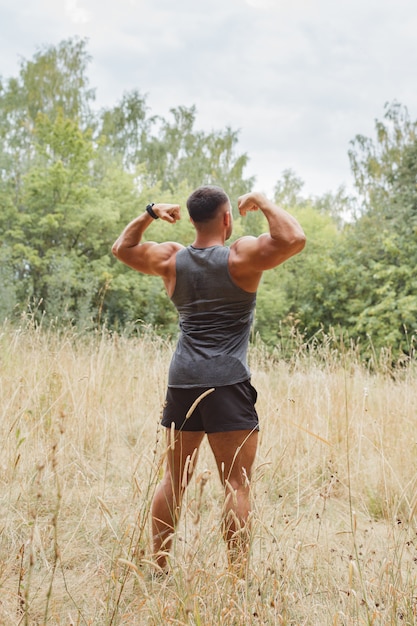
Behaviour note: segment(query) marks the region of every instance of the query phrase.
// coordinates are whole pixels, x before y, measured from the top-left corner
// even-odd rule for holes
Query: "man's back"
[[[231,278],[228,266],[230,251],[228,247],[218,245],[205,248],[188,247],[176,253],[176,279],[174,292],[171,298],[179,313],[180,335],[176,351],[171,363],[168,384],[175,387],[197,387],[205,385],[216,386],[229,385],[249,379],[250,374],[246,359],[248,342],[256,299],[256,294],[242,290]]]

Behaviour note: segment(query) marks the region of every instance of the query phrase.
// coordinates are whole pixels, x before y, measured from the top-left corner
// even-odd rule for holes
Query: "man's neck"
[[[212,247],[218,245],[223,246],[225,242],[225,237],[217,235],[204,235],[197,233],[196,237],[192,245],[193,247],[198,248],[207,248]]]

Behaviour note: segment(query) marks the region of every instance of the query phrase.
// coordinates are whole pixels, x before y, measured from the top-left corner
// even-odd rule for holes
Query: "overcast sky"
[[[358,133],[373,136],[375,118],[382,119],[385,103],[396,100],[407,106],[413,119],[417,119],[417,1],[411,0],[116,0],[0,0],[0,74],[4,79],[17,74],[20,58],[30,59],[40,46],[59,42],[74,35],[88,38],[88,49],[93,58],[89,73],[91,86],[96,88],[96,101],[101,107],[115,104],[125,91],[136,89],[147,96],[151,112],[167,116],[171,107],[197,105],[197,127],[205,130],[240,129],[238,151],[247,153],[250,158],[245,174],[257,176],[256,187],[270,194],[283,169],[292,168],[305,182],[305,192],[316,195],[335,190],[344,183],[350,189],[352,182],[347,153],[350,142]]]

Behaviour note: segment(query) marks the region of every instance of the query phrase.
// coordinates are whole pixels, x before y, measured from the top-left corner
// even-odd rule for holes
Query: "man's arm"
[[[170,276],[172,263],[170,262],[177,251],[183,247],[180,243],[172,242],[159,243],[151,242],[141,242],[144,232],[155,219],[145,212],[128,224],[112,246],[112,252],[117,259],[136,270],[142,273],[161,276],[166,281]],[[156,203],[152,208],[154,213],[163,220],[173,223],[180,219],[180,205]]]
[[[302,250],[305,246],[306,238],[303,230],[297,220],[286,211],[267,199],[263,193],[253,192],[240,197],[238,201],[238,208],[241,215],[245,216],[247,212],[261,210],[267,219],[269,227],[269,233],[264,233],[258,237],[246,236],[239,239],[231,245],[230,267],[233,278],[245,289],[252,291],[256,290],[263,271],[274,268]]]

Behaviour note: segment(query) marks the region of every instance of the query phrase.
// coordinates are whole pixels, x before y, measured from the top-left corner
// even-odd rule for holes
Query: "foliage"
[[[410,121],[406,108],[395,103],[386,106],[384,120],[375,122],[376,139],[358,136],[351,142],[350,157],[358,195],[357,200],[347,197],[342,187],[336,194],[327,194],[321,198],[304,197],[302,193],[303,183],[291,170],[286,170],[276,186],[276,200],[296,214],[307,233],[307,245],[303,254],[286,263],[280,272],[281,282],[268,275],[267,306],[275,305],[279,319],[284,321],[275,338],[267,315],[264,322],[260,314],[257,319],[268,327],[269,341],[278,341],[285,331],[285,320],[289,319],[291,327],[294,323],[307,340],[321,329],[327,332],[336,327],[344,335],[360,342],[363,354],[372,355],[373,351],[389,346],[395,359],[414,355],[414,343],[417,330],[417,281],[415,271],[417,259],[417,122]]]
[[[34,305],[38,315],[89,325],[105,321],[116,328],[138,319],[173,333],[175,327],[172,307],[168,306],[161,282],[146,276],[139,276],[114,261],[110,252],[112,242],[125,225],[152,199],[180,202],[183,206],[192,188],[202,183],[222,184],[236,197],[250,188],[253,179],[243,179],[243,170],[247,163],[247,155],[235,155],[238,133],[229,129],[208,134],[195,130],[196,112],[194,107],[171,109],[172,121],[149,115],[145,100],[137,91],[124,95],[120,103],[111,109],[93,113],[94,92],[89,87],[86,71],[90,60],[84,40],[72,39],[39,50],[31,61],[22,60],[19,76],[2,82],[0,89],[0,197],[3,209],[0,216],[0,231],[4,235],[0,249],[2,302],[0,308],[2,318],[15,315]],[[191,242],[191,226],[183,214],[184,218],[174,231],[159,224],[157,236]]]
[[[230,128],[208,132],[198,130],[196,107],[174,106],[166,118],[152,114],[139,88],[125,94],[113,108],[93,110],[94,90],[90,88],[87,71],[90,60],[85,40],[75,38],[38,50],[31,60],[22,60],[18,76],[0,81],[0,319],[19,316],[29,307],[39,316],[89,327],[105,323],[116,330],[145,323],[170,336],[176,332],[176,315],[159,279],[138,274],[112,259],[110,246],[125,225],[151,200],[181,203],[183,219],[175,225],[156,223],[146,233],[147,239],[193,242],[193,231],[185,211],[186,197],[199,184],[218,184],[226,189],[234,207],[238,196],[252,189],[255,179],[243,176],[249,156],[238,152],[238,132]],[[417,126],[403,106],[395,103],[386,106],[383,121],[375,121],[375,139],[358,135],[352,142],[349,154],[358,196],[354,199],[341,187],[320,197],[305,195],[303,180],[290,169],[284,170],[275,187],[275,201],[298,217],[308,237],[304,252],[264,276],[259,290],[254,332],[272,347],[285,344],[297,332],[308,341],[334,329],[362,345],[364,353],[390,346],[394,358],[414,355],[417,310],[415,266],[417,262]],[[260,211],[235,220],[234,237],[267,231],[267,222]]]
[[[240,195],[249,191],[253,183],[253,178],[243,179],[243,171],[248,161],[247,155],[234,155],[238,140],[238,132],[228,128],[223,131],[206,133],[195,129],[196,115],[196,108],[180,106],[169,110],[173,120],[167,120],[159,116],[147,117],[146,99],[136,90],[124,95],[120,103],[112,109],[103,111],[101,122],[101,132],[111,152],[121,155],[125,166],[129,168],[140,163],[146,163],[147,178],[146,182],[150,185],[160,184],[162,191],[175,192],[182,182],[186,181],[191,189],[203,184],[213,184],[226,188],[233,202]]]
[[[384,120],[375,122],[376,140],[366,139],[359,135],[352,143],[350,157],[357,187],[363,198],[363,213],[347,233],[345,251],[349,250],[356,266],[349,269],[360,273],[354,294],[355,298],[351,313],[356,319],[354,330],[358,336],[368,336],[376,346],[389,345],[408,354],[410,350],[409,338],[417,332],[417,280],[415,274],[417,253],[417,123],[410,120],[407,109],[396,103],[386,106]],[[362,306],[357,306],[359,300]]]

